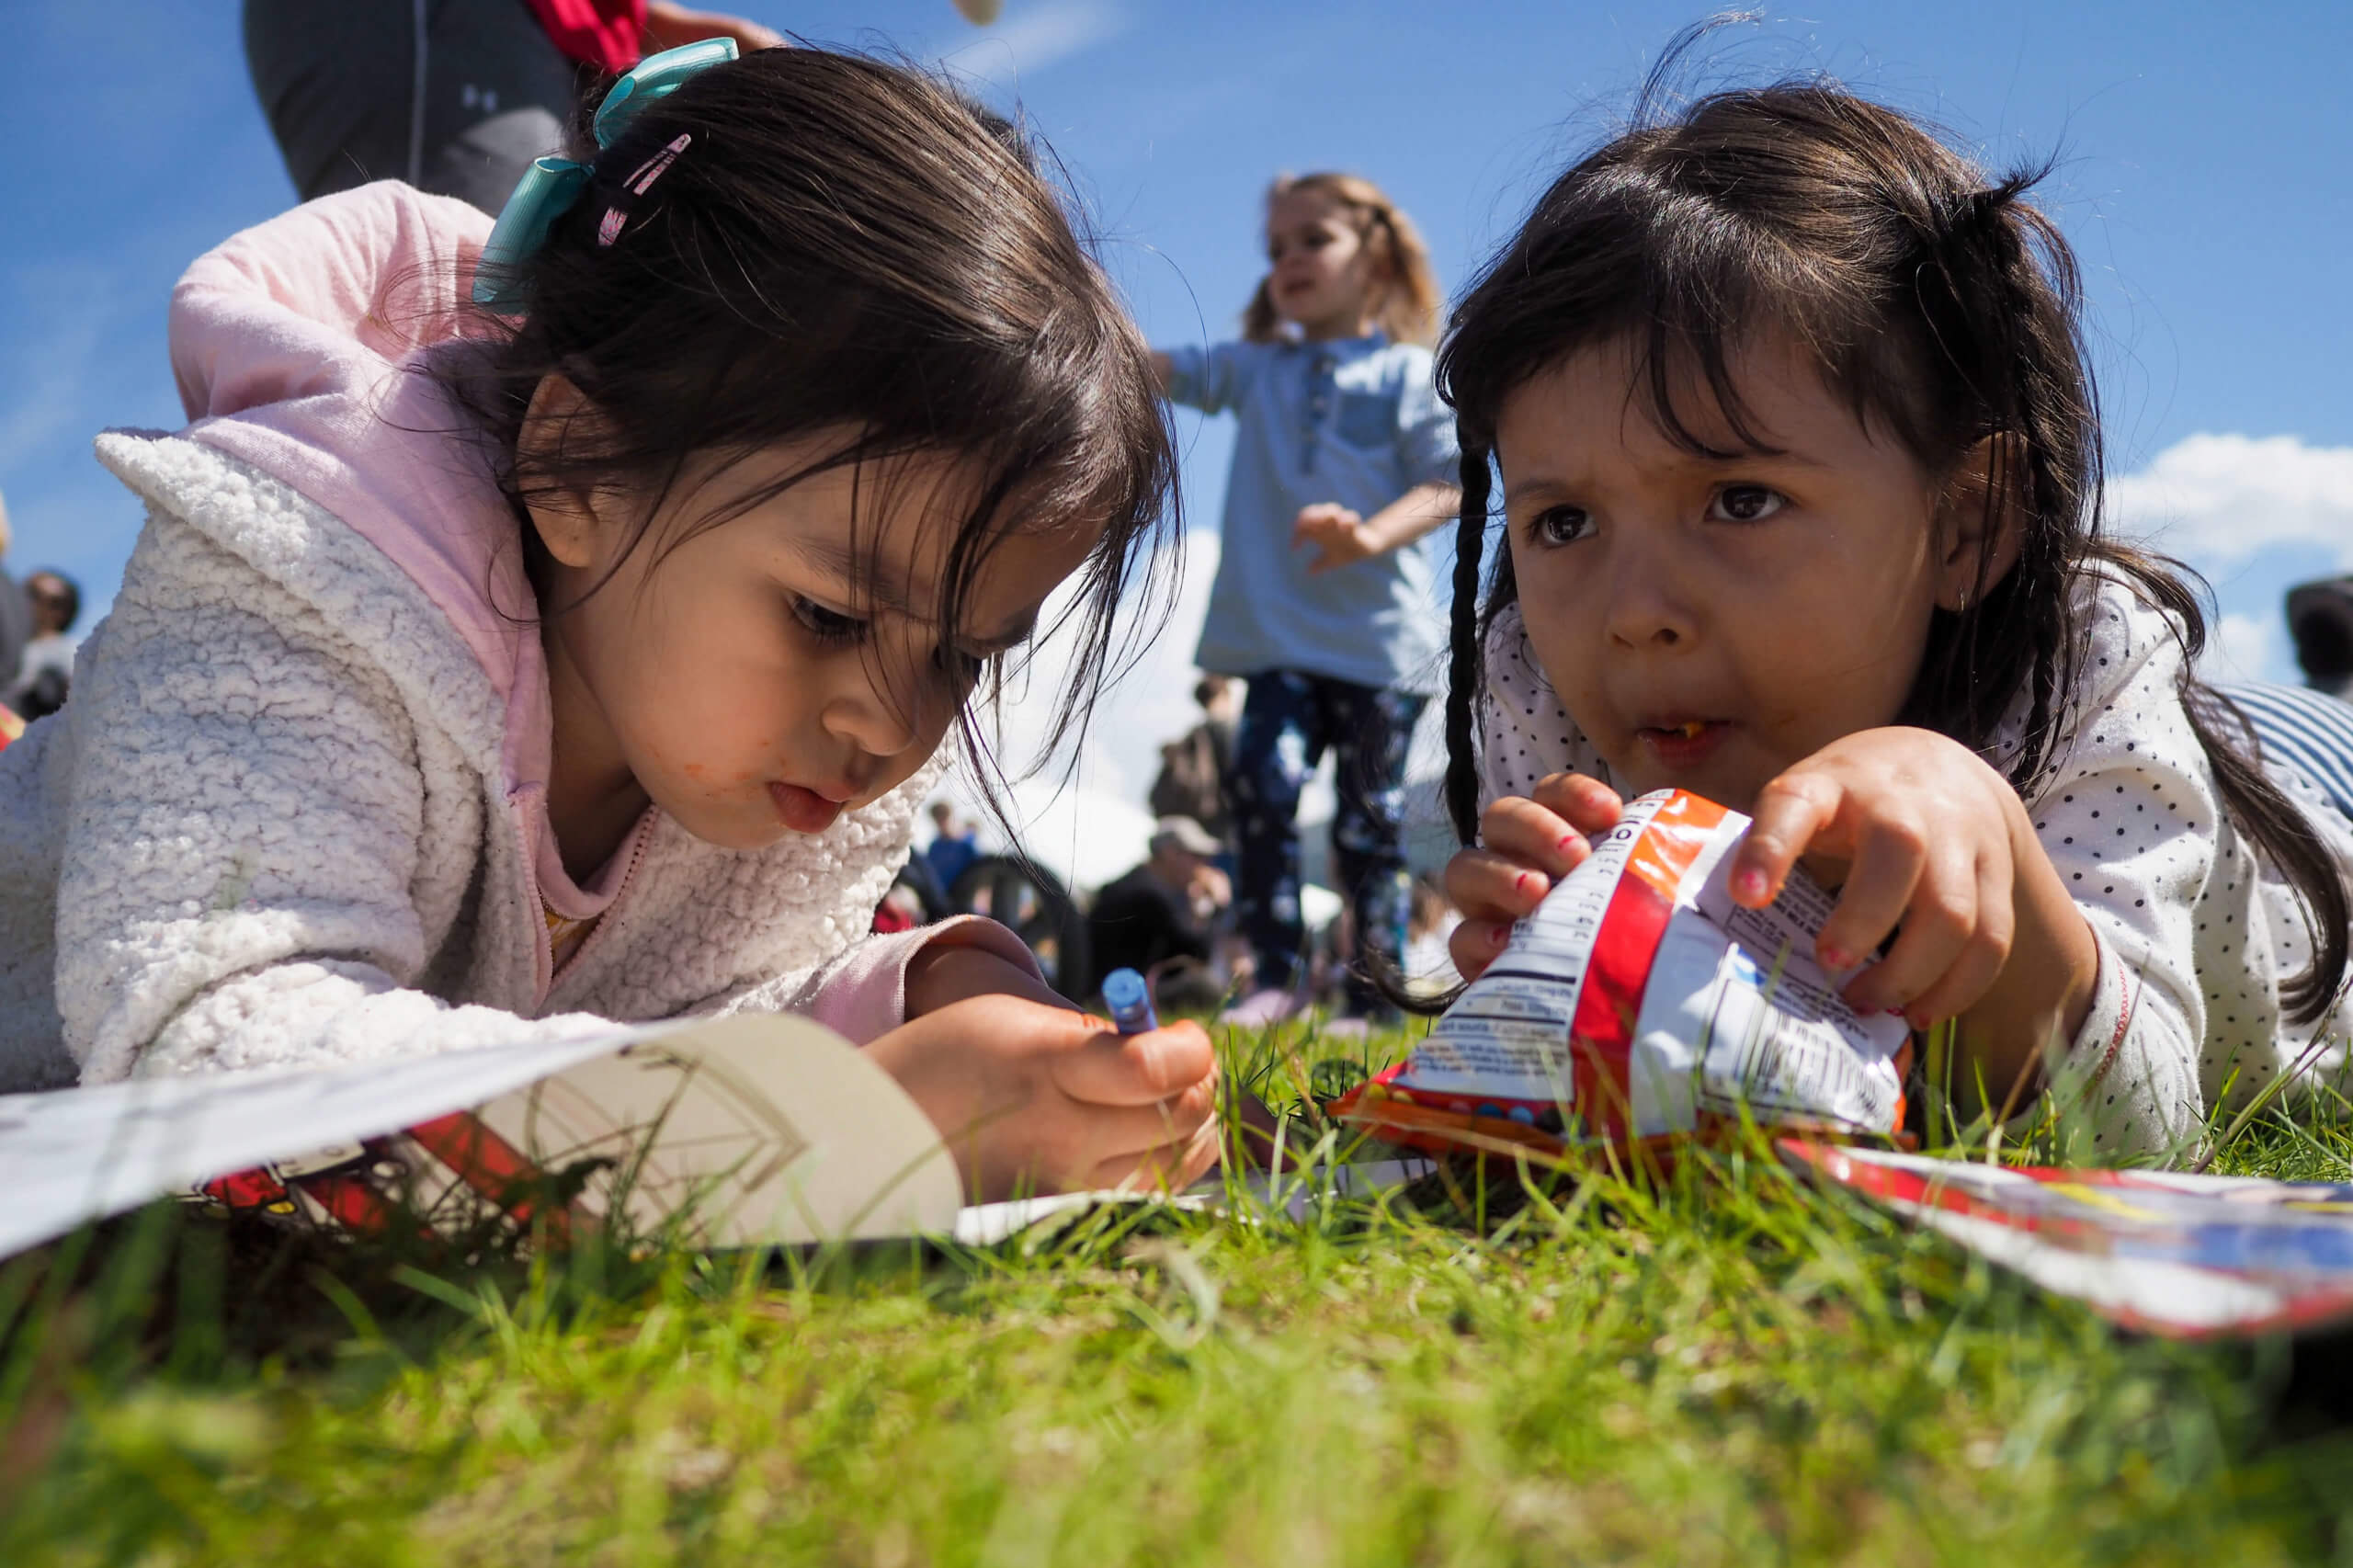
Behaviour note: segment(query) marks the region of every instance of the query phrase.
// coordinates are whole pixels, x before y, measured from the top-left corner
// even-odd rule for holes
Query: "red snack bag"
[[[1391,1141],[1437,1150],[1523,1146],[1555,1153],[1574,1145],[1627,1148],[1702,1134],[1747,1115],[1766,1128],[1893,1136],[1902,1126],[1911,1037],[1900,1017],[1859,1017],[1836,992],[1847,974],[1826,974],[1813,959],[1813,943],[1832,900],[1800,872],[1768,910],[1737,907],[1725,886],[1729,851],[1749,826],[1746,817],[1684,790],[1663,790],[1636,799],[1585,862],[1558,884],[1408,1059],[1335,1101],[1333,1112]]]

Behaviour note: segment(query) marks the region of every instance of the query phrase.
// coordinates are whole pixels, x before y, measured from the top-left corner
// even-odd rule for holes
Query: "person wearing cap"
[[[1231,900],[1230,883],[1211,861],[1222,846],[1193,818],[1175,815],[1158,818],[1144,861],[1100,890],[1087,915],[1088,945],[1093,962],[1090,993],[1113,971],[1123,967],[1155,975],[1162,1005],[1176,1007],[1214,1005],[1221,994],[1208,969],[1213,938],[1211,920]]]

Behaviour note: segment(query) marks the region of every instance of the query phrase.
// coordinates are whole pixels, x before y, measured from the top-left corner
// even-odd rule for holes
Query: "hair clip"
[[[635,199],[642,198],[688,147],[692,140],[691,133],[682,132],[651,158],[647,159],[623,184],[621,194],[607,209],[599,223],[597,240],[598,248],[608,247],[616,241],[626,223]]]
[[[529,305],[518,274],[521,264],[542,247],[555,221],[576,203],[591,175],[590,164],[560,157],[540,157],[528,168],[504,207],[478,261],[472,296],[476,304],[503,314],[521,313]],[[592,135],[599,150],[611,146],[645,106],[671,94],[690,76],[739,57],[733,39],[705,40],[649,56],[621,76],[606,95],[592,121]],[[631,179],[650,184],[663,170],[641,168]],[[674,160],[684,137],[652,161]],[[599,244],[609,244],[600,225]]]

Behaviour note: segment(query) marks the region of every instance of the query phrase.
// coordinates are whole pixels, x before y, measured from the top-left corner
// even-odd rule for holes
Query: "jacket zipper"
[[[647,842],[654,829],[650,807],[646,817],[632,833],[631,856],[608,906],[562,965],[551,969],[548,990],[551,998],[561,980],[576,969],[589,955],[621,914],[637,870],[644,857]],[[541,997],[542,1007],[548,997]]]

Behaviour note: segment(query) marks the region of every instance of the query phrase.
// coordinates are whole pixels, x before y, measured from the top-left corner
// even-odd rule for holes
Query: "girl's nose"
[[[856,660],[854,668],[843,670],[823,710],[826,729],[874,756],[893,756],[943,732],[963,695],[931,659],[908,649],[886,666],[873,658]]]
[[[826,731],[852,744],[870,756],[883,757],[897,756],[913,746],[919,737],[925,695],[921,691],[895,689],[879,678],[880,672],[862,671],[832,694],[822,712]]]
[[[1696,608],[1677,563],[1677,546],[1664,530],[1620,528],[1620,548],[1615,553],[1605,629],[1613,642],[1629,649],[1670,649],[1690,645],[1699,628]]]

